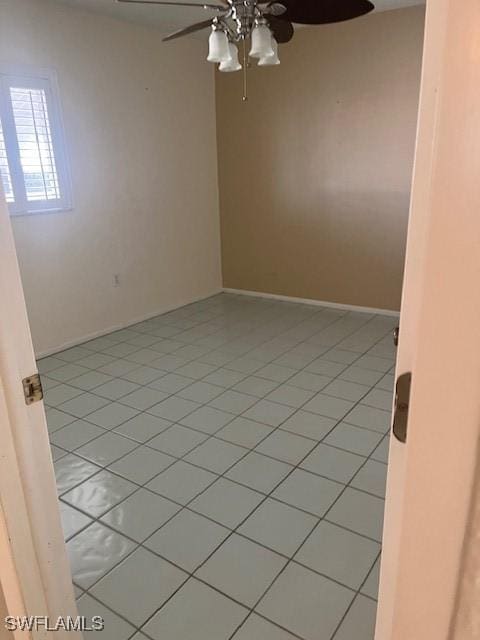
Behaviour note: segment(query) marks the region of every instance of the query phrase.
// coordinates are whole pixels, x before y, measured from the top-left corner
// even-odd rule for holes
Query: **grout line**
[[[373,569],[377,561],[381,555],[381,550],[380,550],[371,568],[367,574],[358,590],[353,599],[347,608],[344,614],[339,621],[330,639],[331,640],[335,640],[335,637],[340,628],[350,611],[354,603],[357,599],[360,594],[365,597],[369,597],[365,594],[361,593],[361,590],[365,584]]]
[[[94,472],[91,476],[83,479],[78,483],[74,485],[60,494],[63,499],[67,493],[92,478],[102,471],[105,470],[133,484],[137,485],[138,489],[143,488],[150,492],[154,493],[174,502],[171,497],[161,494],[146,486],[150,482],[173,466],[177,461],[184,461],[188,464],[196,468],[212,473],[217,476],[201,493],[194,496],[197,497],[211,486],[217,480],[222,477],[224,477],[231,482],[247,488],[263,495],[268,495],[258,489],[252,487],[244,484],[236,480],[233,480],[226,475],[233,468],[242,461],[245,457],[251,453],[255,453],[264,457],[288,466],[291,467],[291,471],[295,470],[296,465],[274,457],[267,454],[256,451],[257,446],[281,427],[273,428],[272,431],[259,441],[257,443],[254,447],[250,448],[235,444],[233,445],[239,448],[245,449],[245,454],[239,458],[229,467],[222,473],[215,472],[208,468],[200,466],[194,462],[189,461],[185,459],[188,455],[204,444],[209,440],[216,437],[216,434],[231,423],[235,419],[235,415],[233,419],[228,422],[211,435],[204,433],[206,432],[196,431],[207,437],[204,440],[180,456],[153,448],[148,446],[148,442],[155,438],[158,434],[155,435],[143,443],[132,440],[137,446],[119,457],[111,461],[106,465],[102,466],[95,462],[86,458],[81,457],[86,460],[91,464],[98,467],[98,471]],[[112,469],[111,470],[111,465],[133,453],[143,446],[163,455],[165,455],[173,459],[172,463],[168,465],[155,474],[144,483],[139,483],[126,476]],[[344,487],[345,483],[309,470],[301,468],[304,472],[315,476],[324,478],[329,481]],[[324,435],[322,439],[318,441],[307,438],[312,442],[316,443],[308,453],[307,451],[306,458],[316,448],[318,444],[322,443],[334,429],[336,425],[332,425],[332,428]],[[133,493],[128,495],[115,505],[108,509],[106,513],[120,504],[136,492],[135,490]],[[319,516],[296,505],[295,506],[297,509],[315,517]],[[378,496],[362,489],[355,488],[356,490],[378,498]],[[68,504],[81,511],[90,517],[92,517],[92,515],[75,505]],[[75,455],[79,455],[77,450],[84,445],[81,445],[74,450],[66,452]],[[274,499],[290,506],[294,506],[276,497]],[[164,433],[177,424],[176,423],[159,433]],[[105,430],[105,433],[93,439],[95,440],[111,431]],[[190,430],[195,431],[195,429],[182,425],[178,425]],[[288,474],[282,478],[281,482],[287,478],[289,474]],[[377,448],[376,446],[370,455],[374,454]],[[359,455],[354,453],[347,450],[348,453],[352,453],[352,455]],[[366,459],[367,456],[360,455],[360,457]],[[380,442],[387,436],[383,436],[380,441]],[[181,502],[177,504],[184,506]],[[126,435],[125,438],[129,439]],[[102,514],[101,517],[106,514]]]
[[[188,510],[188,504],[194,500],[205,491],[207,491],[210,486],[218,480],[219,477],[224,477],[227,472],[237,464],[247,455],[256,448],[261,441],[262,443],[264,439],[270,436],[273,432],[274,431],[278,430],[281,426],[288,418],[287,418],[282,422],[281,422],[279,426],[276,427],[268,434],[258,443],[253,448],[241,447],[246,449],[246,452],[244,456],[243,456],[238,460],[233,463],[230,467],[225,470],[223,474],[217,475],[217,476],[208,487],[205,488],[201,493],[196,496],[195,496],[185,505],[180,505],[181,507],[180,512],[182,508],[187,508]],[[269,496],[276,488],[279,484],[280,484],[300,465],[297,464],[296,466],[292,467],[292,468],[287,476],[283,477],[274,487],[270,492],[270,493],[266,495],[256,508],[246,516],[246,517],[236,528],[240,527],[244,521],[252,515],[265,501]],[[207,436],[205,440],[194,448],[192,451],[196,449],[196,448],[209,440],[214,437],[229,424],[235,419],[241,415],[243,414],[238,415],[234,414],[233,413],[232,418],[232,419],[222,426],[216,431],[212,434],[205,434],[203,431],[202,433]],[[142,446],[148,446],[148,444],[147,444],[152,438],[156,437],[156,433],[153,437],[143,443],[138,443],[136,440],[135,442],[139,445],[136,447],[131,451],[130,451],[122,457],[124,457],[128,455],[134,451],[138,448]],[[322,440],[317,442],[317,443],[312,449],[312,451],[316,449],[319,443],[322,442],[324,438],[326,438],[336,426],[338,423],[337,421],[332,427],[332,429],[326,434]],[[255,347],[249,351],[246,351],[243,355],[237,356],[239,355],[235,354],[233,360],[237,359],[241,359],[243,357],[248,357],[248,353],[255,350]],[[109,432],[113,432],[117,435],[121,435],[123,434],[118,434],[114,431],[113,430],[118,428],[118,427],[122,425],[115,425],[117,426],[106,429],[103,427],[100,428],[104,429],[105,433]],[[296,368],[291,377],[295,376],[296,375],[302,371],[311,364],[312,360],[311,362],[307,364],[301,369],[299,370],[297,369]],[[331,326],[341,319],[342,318],[346,316],[344,315],[340,316],[338,316],[330,323],[326,326]],[[290,351],[291,351],[296,348],[295,347],[294,345],[291,349],[287,349],[283,354],[275,356],[274,359],[277,359],[281,357]],[[373,346],[368,349],[369,350],[373,348],[386,337],[386,334],[380,338],[379,339]],[[180,424],[179,423],[179,421],[177,421],[172,423],[172,425],[160,433],[162,433],[169,430],[172,426]],[[190,452],[186,452],[181,458],[178,458],[172,462],[172,466],[177,461],[188,455],[189,455]],[[164,468],[166,469],[162,469],[162,471],[158,474],[152,478],[147,481],[148,484],[152,479],[156,477],[168,469],[169,467]],[[255,406],[258,402],[261,402],[264,398],[265,400],[265,396],[261,398],[256,398],[256,402],[251,406]],[[272,364],[273,361],[268,362],[261,362],[261,367],[259,368],[262,368],[268,364]],[[243,379],[246,377],[254,376],[256,372],[252,372],[245,374],[245,375]],[[356,360],[355,360],[351,363],[340,372],[339,377],[344,370],[352,366]],[[312,441],[313,442],[315,441],[314,440],[304,436],[297,434],[293,434],[298,437],[302,437]],[[217,367],[218,368],[213,371],[219,371],[217,370],[223,368],[227,368],[225,365],[229,363],[225,363],[221,366]],[[149,364],[147,363],[145,364],[140,364],[139,367],[135,368],[135,370],[142,368],[143,366],[147,366],[148,368]],[[167,375],[175,372],[170,372],[164,373],[162,372],[161,374],[158,379],[159,379],[165,375]],[[228,388],[220,387],[225,391],[229,389],[231,390],[232,386],[237,386],[235,385],[239,383],[234,383],[234,385],[232,385]],[[292,416],[296,414],[301,408],[302,407],[298,407],[297,409],[296,407],[294,412],[293,410]],[[306,342],[305,338],[304,340],[300,339],[297,341],[297,345]],[[139,388],[144,387],[148,387],[148,384],[151,384],[154,381],[150,381],[149,383],[145,385],[139,385],[138,389]],[[348,335],[352,335],[358,331],[361,328],[357,326],[354,331],[350,334]],[[366,354],[363,352],[359,354],[357,354],[357,360]],[[276,388],[277,388],[282,385],[287,383],[288,379],[286,381],[280,382]],[[309,451],[300,462],[299,464],[309,455],[310,455],[311,451]],[[365,393],[369,393],[374,387],[375,386],[369,386],[368,391]],[[140,411],[137,415],[141,415],[143,413],[148,413],[148,410],[144,411]],[[138,546],[131,552],[133,553],[137,548],[143,545],[139,544],[135,541],[135,545],[136,543]],[[340,340],[339,342],[341,342],[345,340],[348,336],[343,336]],[[201,405],[200,405],[193,410],[194,411],[201,406],[207,406],[205,405],[209,403],[205,403]],[[108,573],[118,566],[118,562],[111,570],[104,575],[108,575]],[[333,345],[326,350],[329,351],[336,347]],[[323,328],[319,331],[314,333],[320,333],[327,327],[322,327]],[[363,326],[367,325],[371,320],[370,318],[369,320],[362,325]],[[192,430],[196,430],[194,428],[188,427],[185,425],[180,425],[186,428],[191,428]],[[123,562],[130,554],[128,554],[128,555],[123,558],[122,558],[121,562]],[[269,342],[275,340],[275,336],[274,338],[270,338],[267,342]],[[200,360],[200,359],[205,356],[200,356],[197,358],[193,360]],[[78,419],[84,419],[88,416],[84,416],[83,418],[79,418],[75,417],[76,421]],[[301,323],[308,321],[304,319],[299,323],[299,324],[303,324]],[[196,379],[198,380],[192,380],[192,384],[200,380]],[[166,397],[171,397],[177,395],[175,394],[169,394],[171,395]],[[380,442],[383,441],[383,440],[385,436],[382,435]],[[377,448],[376,446],[370,455],[372,455],[376,449]],[[320,391],[314,392],[314,396],[315,395],[321,391],[322,390],[318,390]],[[289,328],[293,328],[293,326],[298,326],[298,324],[295,324]],[[265,425],[271,429],[272,425]],[[344,489],[341,493],[340,495],[342,495],[347,485],[346,485]],[[163,526],[167,524],[170,520],[166,521]],[[389,374],[383,374],[382,378],[381,379],[387,375]],[[312,318],[317,314],[312,314],[311,318]],[[139,347],[139,350],[143,349],[145,347]],[[250,407],[244,411],[243,413],[249,410],[250,408]],[[235,446],[242,446],[235,443],[234,442]],[[232,535],[234,530],[232,532],[226,539]],[[313,526],[312,532],[316,527],[317,525],[316,524],[314,528]],[[68,385],[68,381],[63,383]],[[309,402],[310,398],[305,402],[305,403]],[[173,517],[175,517],[179,512],[177,512]],[[320,356],[322,355],[315,357],[314,360],[318,357],[322,357]],[[205,374],[207,375],[203,377],[206,377],[211,374]],[[155,534],[151,533],[149,537]],[[121,399],[120,397],[117,401],[118,401],[122,400]],[[97,437],[100,437],[105,434],[101,434],[101,435]],[[78,447],[79,448],[84,445],[83,444]],[[118,379],[122,376],[117,376]],[[113,461],[108,464],[113,464]],[[242,486],[241,483],[236,483]],[[77,535],[80,531],[75,534],[73,535]],[[309,533],[306,539],[308,538],[310,534]],[[276,335],[282,335],[282,333],[278,334]],[[211,403],[212,400],[207,401]],[[206,516],[202,514],[200,514],[204,517]],[[221,543],[222,545],[225,541],[225,540]],[[289,330],[290,329],[287,329],[287,334]],[[216,347],[213,351],[217,350]],[[112,402],[116,402],[115,399],[114,401],[110,401]],[[352,407],[353,410],[353,406],[357,406],[354,404]],[[331,481],[333,480],[329,478],[330,482]],[[138,487],[141,488],[142,484]],[[101,576],[103,577],[99,579],[101,579],[106,576]],[[128,436],[124,436],[122,437],[127,437],[128,439]],[[318,515],[314,517],[318,518]],[[257,545],[259,543],[255,541]],[[92,588],[93,584],[89,589]],[[87,392],[93,390],[88,390]],[[356,404],[360,402],[359,400]],[[130,418],[129,419],[124,422],[127,422]],[[366,462],[368,458],[364,461]],[[248,489],[252,490],[250,487]],[[280,366],[284,366],[282,365],[277,365]],[[239,372],[242,373],[246,373],[244,372]],[[334,379],[339,376],[336,376]],[[209,321],[207,321],[207,325]],[[85,390],[81,390],[83,391],[85,392]],[[314,414],[312,415],[316,415],[318,414]],[[258,424],[262,424],[264,423],[260,423]],[[196,466],[198,465],[194,465],[192,466]],[[358,536],[358,532],[356,532],[357,534]],[[261,545],[259,546],[263,546],[265,545]],[[127,338],[126,343],[128,340]],[[180,419],[183,420],[183,418]],[[206,562],[206,561],[207,560],[203,561]],[[289,562],[286,563],[289,564]],[[198,570],[198,569],[199,568],[195,569]],[[374,356],[377,357],[379,356]],[[72,364],[74,363],[69,363]],[[277,382],[279,381],[274,381]],[[248,395],[250,394],[245,394]],[[67,426],[69,425],[64,425]],[[95,425],[98,426],[100,425]],[[65,427],[60,427],[63,428]],[[360,428],[362,427],[357,427]],[[219,439],[221,438],[216,438]],[[260,454],[263,455],[265,454]],[[122,458],[117,458],[120,459]],[[276,458],[271,458],[274,459]],[[283,462],[285,461],[280,461]],[[319,474],[314,474],[317,475]],[[71,490],[70,488],[69,491]],[[121,534],[124,535],[126,534]],[[269,547],[264,547],[267,548]],[[213,553],[216,551],[212,552]]]
[[[182,455],[179,459],[182,459],[190,453],[203,444],[217,433],[217,432],[221,430],[219,428],[214,434],[210,434],[205,440],[200,443],[195,447],[191,450]],[[137,446],[137,447],[125,454],[115,460],[113,460],[108,464],[110,465],[124,457],[125,457],[130,453],[131,453],[137,449],[142,445]],[[64,496],[66,492],[67,493],[72,490],[77,486],[89,478],[86,478],[76,485],[75,485],[62,494],[62,496]],[[106,429],[106,431],[112,431],[112,430],[117,428],[126,422],[128,422],[129,418],[122,423],[113,427],[109,428],[111,429]],[[144,446],[148,446],[148,442],[157,436],[154,436],[148,440],[144,443],[143,444]],[[175,422],[171,425],[171,426],[164,430],[165,431],[169,430],[171,427],[179,423],[177,422],[179,421]],[[301,409],[299,408],[295,411],[294,411],[290,417],[291,417]],[[223,426],[226,426],[232,422],[234,418],[233,417],[231,421],[230,421],[225,425]],[[163,471],[167,469],[164,469],[156,475],[160,475]],[[256,447],[262,442],[265,438],[258,443],[257,443]],[[90,478],[97,474],[97,472],[91,475]],[[238,462],[246,456],[244,456],[238,460],[236,461]],[[96,437],[100,437],[106,434],[100,434],[100,435]],[[91,414],[87,414],[87,416],[84,416],[83,420],[84,419],[89,415]],[[183,419],[188,416],[184,416],[184,417],[180,419],[183,420]],[[382,336],[379,341],[380,341],[384,338]],[[246,413],[244,412],[249,410],[247,408],[243,413]],[[272,435],[273,431],[269,434],[268,435]],[[76,448],[78,449],[79,448],[84,445],[80,445],[81,446]],[[239,414],[239,416],[237,417],[239,417],[243,414]],[[287,418],[283,421],[285,422],[288,418]],[[313,451],[316,447],[315,447],[311,450]],[[196,410],[195,408],[191,413]],[[272,459],[277,460],[276,458],[272,458]],[[361,357],[362,354],[361,353],[359,357]],[[278,426],[277,428],[273,430],[275,430],[279,428]],[[100,467],[103,469],[106,467]],[[119,503],[118,502],[116,506],[118,506]],[[95,410],[90,413],[97,411]],[[174,463],[175,462],[172,462],[172,466]],[[325,434],[327,435],[323,437],[325,437],[329,434]],[[146,413],[144,412],[139,412],[142,413]],[[255,404],[252,406],[255,406],[256,402]],[[279,426],[281,426],[282,422]],[[172,454],[168,454],[166,455],[170,455]],[[267,457],[271,457],[269,456],[267,455]],[[194,466],[198,466],[196,465],[194,464]],[[121,474],[117,474],[115,475],[119,475]],[[150,480],[151,481],[153,478],[150,479]],[[201,406],[205,406],[205,403],[204,405]],[[98,474],[100,471],[99,469]],[[123,502],[123,501],[124,500],[120,501]],[[199,408],[201,407],[196,407]],[[180,425],[183,426],[185,425]],[[220,427],[223,428],[225,427]],[[96,439],[95,437],[94,440]],[[283,462],[285,461],[280,461]],[[295,375],[294,373],[293,375]],[[173,393],[172,395],[174,395]],[[137,415],[139,415],[138,413]],[[187,415],[189,415],[188,413]],[[134,417],[136,417],[135,415]],[[262,424],[261,422],[260,424]],[[186,428],[188,428],[187,426]],[[162,431],[161,433],[163,433]],[[118,433],[117,435],[119,435]],[[267,437],[269,436],[265,436]],[[301,437],[300,435],[299,437]],[[164,453],[166,453],[165,451]],[[246,453],[245,455],[247,455]],[[174,457],[176,457],[175,455]],[[91,462],[90,460],[89,462]],[[95,464],[94,462],[93,464]],[[209,471],[211,471],[210,469]],[[113,473],[115,473],[114,471]],[[123,477],[122,475],[121,477]],[[156,477],[155,475],[154,477]],[[353,410],[353,407],[352,408]],[[333,430],[333,427],[332,428]],[[322,439],[323,441],[323,438]]]
[[[140,415],[145,413],[152,416],[171,422],[171,425],[164,430],[165,431],[177,424],[184,427],[197,431],[201,431],[202,433],[206,433],[197,428],[181,424],[181,421],[189,415],[199,409],[206,406],[211,406],[210,404],[215,398],[207,400],[207,403],[196,403],[199,405],[189,413],[184,416],[176,421],[172,421],[162,417],[155,414],[151,414],[149,411],[154,405],[144,410],[136,409],[128,405],[120,403],[121,397],[115,400],[110,400],[110,402],[105,405],[106,408],[109,404],[116,403],[122,404],[122,406],[127,406],[133,410],[135,410],[139,413],[114,426],[109,427],[105,427],[92,422],[89,423],[99,428],[103,429],[107,432],[112,432],[112,430],[115,434],[133,440],[135,440],[127,435],[125,435],[116,431],[115,430],[130,420],[139,416]],[[329,416],[322,416],[322,414],[316,414],[318,413],[307,411],[315,416],[319,416],[327,418],[331,420],[338,420],[337,425],[340,422],[345,422],[346,424],[350,424],[345,419],[357,404],[361,403],[361,400],[360,400],[350,408],[346,415],[340,419],[336,418],[332,418]],[[103,409],[103,407],[98,408],[100,409],[95,409],[90,412],[82,417],[77,417],[70,423],[61,427],[53,432],[51,433],[53,434],[58,432],[70,425],[79,420],[86,420],[88,423],[88,416],[94,413],[99,410]],[[259,398],[255,396],[251,396],[256,398],[256,402],[250,407],[246,409],[240,414],[231,414],[237,417],[242,417],[244,413],[250,410],[260,402],[266,399],[266,396]],[[290,416],[284,420],[281,424],[282,424],[295,415],[299,410],[303,410],[303,406],[309,402],[311,398],[307,400],[302,405],[296,408],[290,406],[291,409],[295,409]],[[83,443],[71,451],[74,451],[91,442],[105,434],[99,434],[99,435]],[[282,429],[282,431],[288,431],[294,435],[298,437],[314,440],[315,439],[309,437],[295,432],[291,432],[287,429]],[[274,426],[263,423],[251,418],[248,419],[263,426],[266,426],[271,428],[275,428]],[[167,395],[160,403],[172,397],[178,397],[184,399],[177,395],[177,393]],[[366,429],[378,434],[382,434],[385,432],[371,429]],[[210,435],[216,435],[223,428],[229,424],[228,422],[222,427],[218,431]],[[352,424],[351,426],[361,429],[365,429],[367,428]],[[276,388],[271,391],[274,391],[285,383],[280,383]],[[231,413],[223,409],[219,409],[225,413]],[[140,444],[145,444],[150,440],[147,440]],[[315,396],[322,391],[320,391],[313,395]],[[59,444],[55,446],[62,448]],[[370,390],[364,395],[368,395]],[[280,406],[289,406],[283,404]],[[346,400],[343,398],[337,398],[339,399]],[[231,390],[230,388],[225,390]],[[211,407],[215,409],[217,407]],[[55,444],[54,440],[52,444]],[[242,446],[241,444],[236,446]],[[268,401],[271,402],[276,402],[274,401]],[[140,388],[144,386],[143,384]],[[376,407],[371,407],[376,409]],[[335,378],[331,380],[335,380]]]
[[[180,457],[174,456],[170,453],[160,451],[160,452],[175,458],[177,459],[172,462],[172,464],[163,469],[157,474],[151,478],[145,483],[142,485],[137,485],[141,488],[144,488],[151,491],[149,488],[144,486],[146,484],[152,481],[156,477],[165,471],[172,466],[178,460],[182,460],[188,456],[191,453],[204,444],[210,439],[215,437],[216,433],[217,433],[233,421],[236,417],[240,417],[242,414],[238,416],[233,416],[231,420],[221,427],[215,432],[212,434],[205,434],[205,432],[200,432],[203,434],[208,436],[201,442],[192,449],[186,452]],[[111,465],[132,453],[136,450],[142,446],[148,446],[148,442],[149,442],[157,436],[155,435],[144,443],[139,445],[133,449],[116,459],[111,461],[108,465],[101,467],[98,472],[96,472],[89,477],[84,479],[80,482],[61,494],[63,498],[67,492],[68,493],[81,484],[87,480],[90,479],[96,475],[102,470],[107,470],[114,474],[119,476],[125,480],[125,477],[120,474],[109,468]],[[267,438],[280,428],[281,424],[280,426],[275,428],[268,434],[257,443],[254,448],[250,449],[245,447],[241,447],[246,449],[245,455],[240,458],[234,463],[233,462],[232,467],[238,463],[252,451],[259,453],[255,451],[256,447]],[[312,450],[307,453],[305,457],[314,451],[317,447],[331,432],[335,428],[336,424],[334,424],[328,433],[319,441],[317,443],[312,449]],[[264,456],[279,462],[283,462],[285,464],[291,464],[273,457],[266,454],[261,453],[260,455],[264,455]],[[113,507],[111,507],[112,509],[119,505],[132,495],[138,491],[138,489],[123,499]],[[187,427],[176,422],[162,432],[163,433],[167,431],[176,425],[183,426],[190,429],[190,427]],[[198,468],[205,469],[201,466],[194,463],[188,461],[188,463]],[[322,477],[324,477],[319,475],[321,474],[316,474],[305,469],[301,469],[308,473]],[[327,477],[325,478],[332,482],[336,482],[342,485],[344,484]],[[217,474],[219,477],[223,477],[230,469],[228,469],[222,474]],[[316,514],[311,514],[311,512],[306,511],[302,509],[299,509],[306,512],[317,517]],[[127,480],[136,484],[138,484],[133,481],[129,478],[126,478]],[[100,437],[106,434],[100,434],[100,436],[97,436],[94,440]],[[280,502],[284,502],[277,498],[273,498]],[[293,413],[291,417],[298,411],[300,410],[300,408]],[[87,459],[90,463],[95,464],[97,463],[91,461]],[[282,479],[285,480],[290,474],[289,474]],[[204,491],[208,489],[211,485],[210,485],[204,489]],[[207,471],[212,472],[212,469],[206,469]],[[293,465],[292,471],[294,470],[296,465]],[[80,445],[77,449],[81,448],[84,445]],[[249,410],[250,409],[245,409],[244,413]],[[113,428],[109,429],[111,430],[106,430],[107,432],[112,430]],[[360,489],[357,490],[368,493]],[[290,418],[287,418],[283,421],[285,421]],[[122,425],[117,425],[115,428]],[[157,448],[153,450],[158,451]],[[79,454],[74,453],[75,456]],[[123,424],[129,420],[126,420]],[[235,446],[241,446],[240,444]],[[247,487],[251,490],[251,487]],[[285,502],[284,504],[290,504]],[[299,437],[304,437],[302,436],[296,436]],[[201,406],[206,406],[205,404]],[[258,424],[263,424],[262,422]],[[213,484],[214,481],[212,481],[212,485]],[[236,484],[241,484],[240,482]],[[377,495],[373,497],[378,497]],[[231,480],[229,481],[236,482]],[[202,491],[199,495],[201,495]],[[143,413],[145,412],[140,412]],[[189,415],[191,414],[186,414]],[[317,414],[312,414],[315,415]],[[183,416],[186,417],[188,416]],[[264,425],[267,426],[269,425]],[[372,495],[374,494],[369,494]],[[74,507],[77,508],[79,507]],[[104,515],[106,514],[101,514]]]
[[[348,483],[339,494],[323,515],[317,523],[312,529],[311,531],[306,537],[302,543],[297,549],[290,559],[276,576],[255,606],[252,610],[253,612],[260,602],[279,578],[290,564],[292,562],[296,562],[295,557],[306,542],[317,528],[322,520],[326,519],[329,513],[345,492],[349,485]],[[297,469],[299,466],[311,452],[310,452],[300,461],[292,472],[286,476],[282,482],[292,474],[295,469]],[[366,458],[364,462],[360,467],[361,469],[365,465],[369,458]],[[358,595],[358,590],[355,595],[352,599],[352,603],[350,603],[350,607],[357,595]],[[245,621],[249,616],[247,617],[240,626],[235,632],[236,633],[243,625]],[[314,571],[311,567],[304,567],[311,571],[313,570],[315,574],[319,572]],[[333,579],[328,576],[324,576],[331,580]],[[296,563],[302,566],[306,566],[300,563]],[[317,446],[319,446],[322,441],[320,441]],[[335,634],[338,628],[338,626],[334,633]],[[311,451],[313,451],[318,447],[316,447]],[[257,510],[254,510],[251,515]],[[346,585],[341,585],[347,588]],[[229,640],[233,637],[231,635]],[[356,533],[358,536],[358,532],[353,532]],[[329,436],[327,434],[325,437]],[[331,639],[333,640],[333,635]],[[345,613],[345,616],[348,611]],[[357,404],[360,402],[359,400]],[[271,619],[265,618],[269,620]],[[328,432],[331,433],[331,431]]]

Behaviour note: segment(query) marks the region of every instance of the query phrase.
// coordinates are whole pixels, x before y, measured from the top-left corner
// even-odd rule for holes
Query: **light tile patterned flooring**
[[[221,294],[40,360],[64,528],[80,612],[86,616],[103,615],[107,624],[101,640],[228,640],[373,640],[395,352],[391,336],[395,318],[249,297]]]

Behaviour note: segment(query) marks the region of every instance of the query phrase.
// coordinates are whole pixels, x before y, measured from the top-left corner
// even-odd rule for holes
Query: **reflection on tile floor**
[[[46,390],[47,414],[67,545],[81,614],[103,616],[107,624],[101,640],[166,640],[373,640],[395,352],[391,336],[396,318],[235,295],[221,294],[56,354],[38,362]]]

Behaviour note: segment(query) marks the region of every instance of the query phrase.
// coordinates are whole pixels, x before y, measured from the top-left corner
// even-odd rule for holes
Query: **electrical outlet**
[[[115,287],[119,287],[120,285],[120,275],[118,274],[114,274],[113,277],[113,286]]]

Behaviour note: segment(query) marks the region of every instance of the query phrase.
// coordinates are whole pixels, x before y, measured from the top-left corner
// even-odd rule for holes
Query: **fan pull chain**
[[[245,37],[242,38],[243,46],[243,94],[242,101],[246,102],[248,99],[247,76],[248,61],[246,47],[246,41]]]

